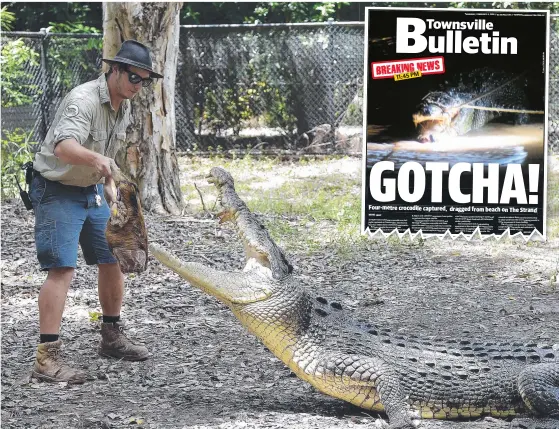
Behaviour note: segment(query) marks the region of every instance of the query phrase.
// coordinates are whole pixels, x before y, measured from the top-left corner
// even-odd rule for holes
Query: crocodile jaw
[[[228,306],[237,305],[244,305],[268,299],[273,294],[274,284],[270,270],[250,260],[244,273],[235,273],[216,270],[199,263],[191,262],[183,262],[157,244],[149,243],[149,249],[157,260],[178,274],[192,285],[215,297]]]

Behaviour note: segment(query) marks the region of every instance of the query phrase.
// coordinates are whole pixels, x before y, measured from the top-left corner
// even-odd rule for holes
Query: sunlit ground
[[[201,192],[205,207],[209,210],[214,208],[216,200],[215,188],[207,183],[205,176],[213,166],[221,166],[230,172],[235,180],[236,190],[252,211],[267,215],[267,228],[286,246],[301,246],[311,250],[329,243],[351,240],[363,240],[359,233],[361,194],[361,167],[359,158],[341,157],[334,157],[324,160],[284,162],[269,158],[257,159],[253,158],[229,159],[215,157],[210,159],[206,158],[180,158],[182,192],[187,202],[187,213],[198,213],[203,211],[202,200],[196,188]]]
[[[266,214],[268,228],[284,245],[296,247],[303,244],[306,248],[315,249],[327,244],[344,247],[350,242],[357,246],[364,238],[359,234],[361,210],[361,159],[357,157],[334,157],[327,159],[283,162],[270,158],[250,158],[226,159],[222,157],[204,158],[191,158],[183,157],[179,159],[183,194],[187,204],[186,215],[203,212],[202,200],[194,185],[199,189],[207,210],[216,212],[216,193],[214,187],[208,184],[205,176],[213,166],[221,166],[228,170],[234,177],[238,193],[256,213]],[[554,162],[548,173],[547,230],[550,241],[559,239],[559,157],[550,156],[550,164]]]

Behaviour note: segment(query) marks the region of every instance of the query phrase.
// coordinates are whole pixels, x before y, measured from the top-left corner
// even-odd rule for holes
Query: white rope
[[[469,105],[465,104],[467,105],[461,105],[460,108],[468,108],[480,110],[485,110],[496,111],[505,112],[516,113],[537,114],[545,114],[545,111],[533,110],[512,109],[506,108],[499,108],[489,107],[475,106]]]

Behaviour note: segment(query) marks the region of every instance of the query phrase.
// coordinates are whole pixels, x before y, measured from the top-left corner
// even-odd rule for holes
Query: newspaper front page
[[[549,11],[448,9],[366,8],[364,123],[362,232],[390,234],[395,232],[426,236],[483,237],[521,234],[527,239],[545,239],[548,49]]]

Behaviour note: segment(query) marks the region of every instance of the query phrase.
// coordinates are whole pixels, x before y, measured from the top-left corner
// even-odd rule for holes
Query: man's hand
[[[102,176],[109,179],[112,175],[111,167],[112,159],[101,154],[97,154],[93,161],[92,165]]]

